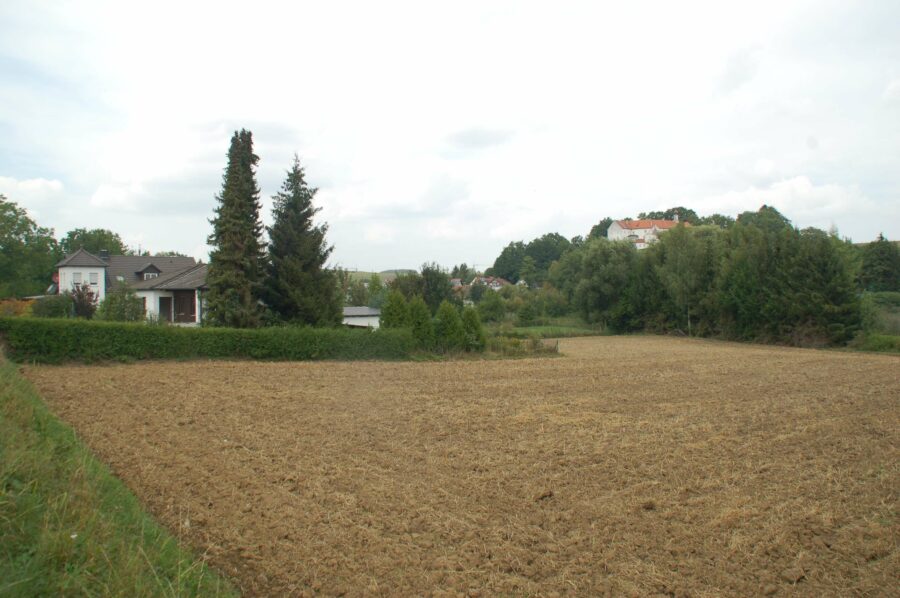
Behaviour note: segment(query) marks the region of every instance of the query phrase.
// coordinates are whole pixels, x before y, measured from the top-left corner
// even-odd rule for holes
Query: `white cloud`
[[[900,78],[891,81],[886,87],[882,95],[882,99],[886,102],[900,102]]]
[[[833,226],[841,227],[843,223],[852,221],[853,216],[860,213],[877,214],[880,209],[857,188],[833,184],[816,185],[807,176],[799,176],[777,182],[763,188],[752,187],[741,191],[731,191],[718,195],[706,197],[692,203],[700,214],[709,214],[715,212],[734,215],[744,211],[755,211],[764,204],[776,208],[796,226],[803,228],[811,226],[827,230]],[[889,218],[891,214],[897,214],[897,207],[886,211],[880,211],[880,218]],[[845,235],[852,231],[841,230]]]
[[[105,211],[109,210],[113,211],[136,212],[142,203],[148,199],[146,191],[143,184],[135,182],[126,184],[101,184],[90,198],[90,207]]]
[[[232,131],[251,128],[261,160],[257,174],[266,211],[296,150],[311,184],[321,187],[318,198],[337,262],[372,269],[420,265],[425,260],[489,262],[506,243],[556,230],[568,237],[585,233],[603,216],[621,217],[679,204],[727,214],[780,202],[799,225],[828,212],[841,228],[869,238],[887,221],[889,236],[900,237],[899,223],[884,218],[900,196],[900,80],[892,79],[900,40],[884,26],[897,3],[887,0],[870,13],[849,2],[821,5],[803,0],[766,0],[744,5],[703,0],[680,3],[564,3],[550,11],[539,1],[502,4],[465,1],[449,6],[413,2],[258,4],[252,10],[214,2],[163,3],[139,14],[130,3],[39,3],[9,0],[0,4],[0,160],[23,204],[60,231],[101,225],[155,249],[194,251],[205,242]],[[55,181],[30,191],[17,185],[24,180]],[[872,97],[882,97],[891,109],[871,110]],[[843,36],[866,30],[865,39]],[[231,33],[246,32],[239,44]]]
[[[60,201],[65,187],[61,181],[41,178],[18,180],[12,177],[0,176],[0,194],[4,195],[9,200],[28,210],[33,218],[40,219],[48,210],[52,210],[55,203]]]

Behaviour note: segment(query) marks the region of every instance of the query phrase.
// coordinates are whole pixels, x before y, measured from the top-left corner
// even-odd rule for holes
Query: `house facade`
[[[144,304],[144,311],[148,319],[185,324],[200,323],[203,317],[202,294],[207,289],[206,282],[207,265],[196,261],[192,257],[172,256],[159,257],[107,255],[104,251],[99,256],[80,249],[59,262],[57,275],[59,292],[70,292],[79,286],[88,284],[100,303],[109,291],[123,284],[131,287]]]
[[[607,238],[612,241],[631,241],[639,251],[658,241],[660,234],[679,225],[677,218],[673,220],[646,219],[638,220],[624,220],[614,221],[607,230]],[[686,222],[684,226],[690,226]]]

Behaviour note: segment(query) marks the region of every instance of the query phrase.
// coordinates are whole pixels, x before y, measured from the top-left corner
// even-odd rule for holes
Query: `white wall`
[[[136,295],[140,298],[146,299],[146,317],[155,319],[166,320],[166,318],[160,318],[159,313],[159,297],[168,297],[172,298],[172,307],[173,313],[169,314],[168,322],[173,319],[174,311],[174,297],[173,293],[169,291],[153,290],[137,290]]]
[[[90,284],[90,278],[91,274],[95,274],[97,279],[97,285],[91,285],[91,288],[97,297],[98,305],[105,297],[106,292],[105,283],[105,268],[101,267],[62,267],[58,269],[59,281],[59,287],[60,293],[74,291],[75,281],[75,274],[80,272],[82,279],[82,283],[86,283]]]
[[[380,324],[380,316],[374,315],[376,316],[365,316],[343,317],[343,324],[354,327],[364,327],[379,328]]]

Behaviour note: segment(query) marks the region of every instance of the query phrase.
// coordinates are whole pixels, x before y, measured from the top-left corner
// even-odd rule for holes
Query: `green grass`
[[[866,334],[849,345],[854,349],[865,351],[896,353],[900,353],[900,335],[870,334]]]
[[[15,366],[0,355],[0,596],[26,597],[35,596],[237,596],[234,587],[180,547],[175,539],[146,514],[133,494],[87,451],[71,429],[52,416],[29,383],[17,373]]]

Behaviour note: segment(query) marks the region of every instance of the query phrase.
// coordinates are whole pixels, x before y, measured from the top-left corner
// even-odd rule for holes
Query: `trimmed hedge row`
[[[0,318],[0,332],[8,355],[12,360],[51,363],[70,361],[98,361],[126,359],[248,358],[265,360],[370,359],[407,359],[415,349],[415,343],[410,330],[367,330],[285,327],[257,329],[193,328],[170,326],[154,326],[138,323],[103,322],[78,320],[22,318]]]

